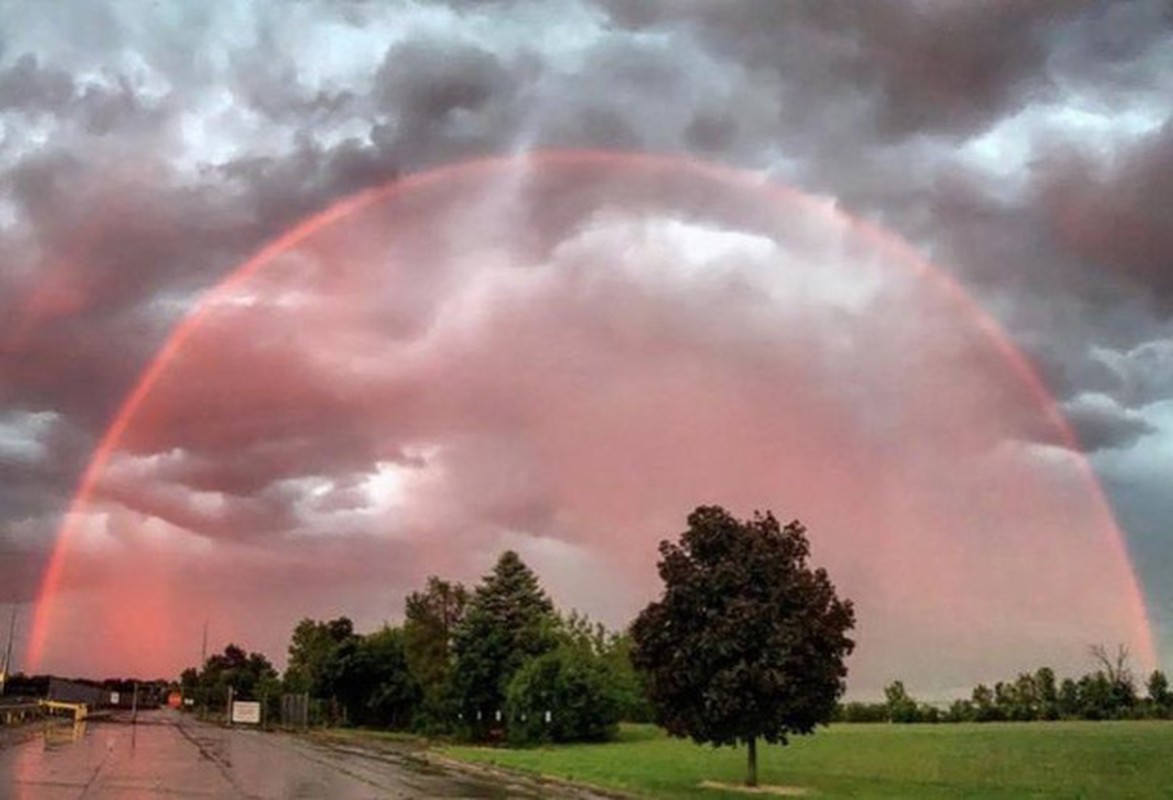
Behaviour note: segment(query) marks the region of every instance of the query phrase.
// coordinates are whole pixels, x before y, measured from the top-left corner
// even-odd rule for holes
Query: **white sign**
[[[119,705],[120,696],[119,692],[110,692],[110,705]]]
[[[259,724],[261,720],[261,703],[253,701],[234,701],[232,709],[232,723],[255,724]]]

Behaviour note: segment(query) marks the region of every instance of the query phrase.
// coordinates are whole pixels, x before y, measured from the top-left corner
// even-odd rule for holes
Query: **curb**
[[[509,779],[516,782],[533,785],[536,789],[551,788],[561,790],[555,795],[561,797],[572,797],[572,793],[583,793],[590,797],[612,798],[614,800],[645,800],[646,796],[547,774],[541,774],[494,764],[477,763],[465,761],[428,750],[412,755],[430,766],[441,767],[472,775]]]

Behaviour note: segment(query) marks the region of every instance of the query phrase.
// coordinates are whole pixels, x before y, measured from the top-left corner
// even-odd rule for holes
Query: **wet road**
[[[547,792],[485,778],[451,774],[423,764],[403,750],[381,749],[377,751],[313,742],[300,737],[206,725],[168,710],[140,715],[138,725],[114,722],[91,722],[83,726],[49,728],[24,741],[0,748],[0,798],[17,800],[135,800],[142,798],[323,798],[346,800],[362,798],[481,798],[540,797]]]

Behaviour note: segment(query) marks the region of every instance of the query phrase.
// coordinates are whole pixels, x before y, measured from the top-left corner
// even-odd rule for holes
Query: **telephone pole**
[[[3,663],[0,667],[0,695],[3,694],[11,666],[12,653],[14,641],[17,616],[17,606],[14,602],[12,606],[8,636]]]

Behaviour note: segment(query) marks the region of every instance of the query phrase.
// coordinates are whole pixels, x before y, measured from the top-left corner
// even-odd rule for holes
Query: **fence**
[[[310,697],[308,693],[283,694],[280,699],[278,720],[281,727],[303,729],[310,727],[334,725],[344,721],[336,703],[318,698]]]
[[[15,725],[43,716],[45,710],[37,703],[20,702],[22,703],[8,703],[0,704],[0,726]]]

